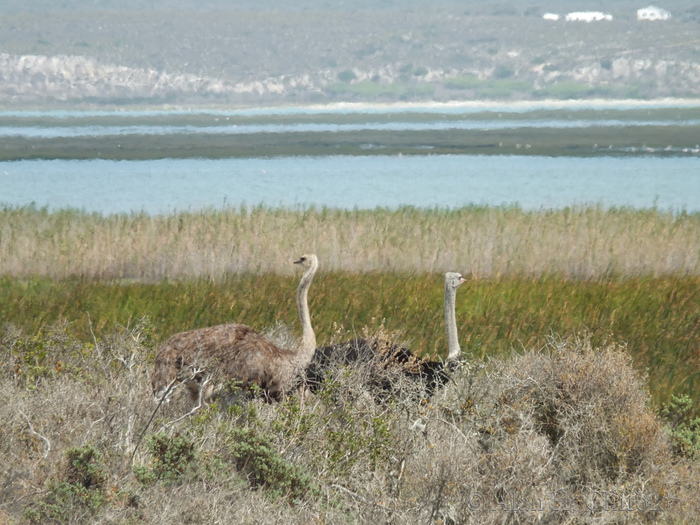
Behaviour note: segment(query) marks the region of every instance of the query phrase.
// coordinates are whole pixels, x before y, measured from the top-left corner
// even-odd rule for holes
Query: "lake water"
[[[0,162],[0,205],[21,206],[32,204],[53,209],[70,207],[104,214],[138,212],[155,214],[214,207],[264,204],[270,207],[394,208],[403,205],[450,208],[472,205],[516,205],[529,210],[560,208],[575,205],[623,206],[677,211],[700,212],[700,153],[692,151],[674,156],[596,157],[563,157],[475,155],[348,156],[211,159],[168,159],[144,161],[76,160],[31,160]],[[329,118],[321,122],[294,122],[294,115],[313,116],[314,109],[273,111],[212,112],[192,125],[144,124],[144,119],[166,115],[191,115],[186,112],[0,112],[10,125],[0,125],[0,136],[19,135],[26,137],[64,137],[153,133],[225,133],[234,136],[239,130],[290,133],[315,129],[331,133],[341,125],[353,129],[444,129],[474,126],[496,129],[524,126],[568,127],[594,125],[664,125],[664,121],[609,118],[602,112],[599,118],[573,119],[561,118],[522,119],[522,109],[496,106],[492,118],[478,105],[479,119],[472,118],[477,108],[453,108],[347,109],[323,110]],[[227,121],[231,118],[269,117],[279,116],[283,122],[246,121],[243,125]],[[332,122],[334,116],[358,115],[367,115],[367,122]],[[10,121],[14,118],[32,120],[49,116],[50,125]],[[103,117],[126,117],[124,125],[94,121]],[[432,112],[441,118],[415,119],[411,114]],[[689,118],[686,125],[697,126],[697,119]]]
[[[300,157],[261,159],[233,159],[215,160],[197,159],[141,161],[67,160],[20,161],[0,164],[0,202],[14,206],[31,204],[52,209],[69,207],[104,213],[144,211],[151,214],[215,207],[263,204],[272,207],[308,207],[367,208],[409,205],[420,207],[458,207],[473,204],[517,204],[525,209],[559,208],[574,205],[628,206],[638,208],[656,207],[664,210],[700,212],[700,158],[656,158],[484,156]]]

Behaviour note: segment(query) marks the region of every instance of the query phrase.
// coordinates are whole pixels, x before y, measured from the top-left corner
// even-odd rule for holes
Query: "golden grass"
[[[510,275],[538,276],[547,274],[578,279],[597,279],[613,276],[699,275],[700,271],[700,214],[673,213],[656,210],[635,211],[630,209],[572,208],[556,211],[527,212],[515,207],[470,207],[454,210],[404,208],[348,211],[324,209],[283,210],[260,207],[213,210],[158,216],[139,214],[104,216],[68,210],[54,212],[28,207],[0,209],[0,274],[17,277],[42,276],[58,279],[78,276],[83,278],[153,280],[203,277],[218,280],[231,273],[293,273],[290,261],[302,252],[317,252],[324,271],[363,272],[437,273],[453,270],[482,277]]]

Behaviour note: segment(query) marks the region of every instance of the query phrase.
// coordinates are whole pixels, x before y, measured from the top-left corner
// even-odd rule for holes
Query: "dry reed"
[[[595,279],[612,275],[627,276],[699,275],[700,271],[700,215],[652,210],[573,208],[556,211],[527,212],[515,207],[470,207],[454,210],[402,208],[397,210],[349,211],[326,209],[292,209],[244,208],[215,210],[159,216],[140,214],[103,216],[67,210],[53,212],[31,208],[0,208],[0,274],[18,277],[43,276],[57,279],[77,276],[85,278],[153,280],[203,277],[219,280],[230,273],[291,273],[289,259],[296,253],[314,251],[322,258],[324,271],[434,273],[457,269],[480,277],[553,274],[569,278]]]

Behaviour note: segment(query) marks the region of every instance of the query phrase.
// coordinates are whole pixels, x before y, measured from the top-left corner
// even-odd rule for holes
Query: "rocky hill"
[[[103,8],[0,12],[0,105],[7,107],[65,104],[266,104],[346,101],[467,100],[478,98],[519,99],[555,98],[700,96],[700,8],[686,7],[667,21],[638,21],[630,5],[613,13],[613,20],[592,23],[543,20],[543,9],[519,4],[493,6],[486,11],[474,6],[442,4],[439,8],[330,10],[326,9],[286,10],[232,9],[215,5],[207,9],[112,10]]]

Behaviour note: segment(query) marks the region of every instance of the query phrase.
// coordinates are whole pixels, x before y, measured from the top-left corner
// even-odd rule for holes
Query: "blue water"
[[[614,157],[450,156],[426,156],[310,157],[227,159],[169,159],[149,161],[55,160],[0,162],[0,205],[21,206],[32,204],[54,210],[67,207],[102,213],[142,212],[156,214],[215,207],[265,204],[270,207],[396,208],[403,205],[450,208],[472,205],[518,205],[527,210],[554,209],[575,205],[622,206],[680,211],[700,212],[700,145],[681,149],[671,144],[663,148],[676,156],[647,156],[643,149],[628,152],[638,156]],[[329,133],[356,129],[391,130],[498,129],[525,127],[571,128],[588,126],[665,125],[694,129],[699,121],[613,120],[603,111],[664,108],[698,108],[699,101],[620,101],[581,103],[547,101],[535,104],[451,104],[376,106],[340,106],[195,110],[178,109],[135,111],[0,111],[0,117],[23,117],[29,120],[0,127],[0,136],[18,135],[31,138],[139,134],[238,133],[320,131]],[[179,115],[199,115],[198,125],[152,125],[128,117]],[[293,116],[314,114],[367,116],[348,123],[294,121]],[[571,110],[567,115],[551,113],[551,118],[521,118],[534,110]],[[235,118],[259,116],[285,117],[277,123],[254,122]],[[101,126],[85,119],[108,116],[110,124]],[[50,126],[31,125],[34,117],[49,118]],[[433,114],[434,118],[413,118],[414,113]],[[581,116],[579,109],[604,110]]]
[[[0,163],[0,205],[21,206],[32,204],[53,209],[70,207],[100,213],[144,212],[154,214],[215,207],[263,204],[272,207],[328,207],[348,209],[403,206],[454,208],[469,205],[516,205],[529,210],[554,209],[575,205],[598,205],[605,207],[655,208],[672,211],[700,212],[700,160],[697,156],[656,158],[489,156],[442,156],[296,157],[210,160],[200,159],[139,161],[73,160],[43,160]]]

